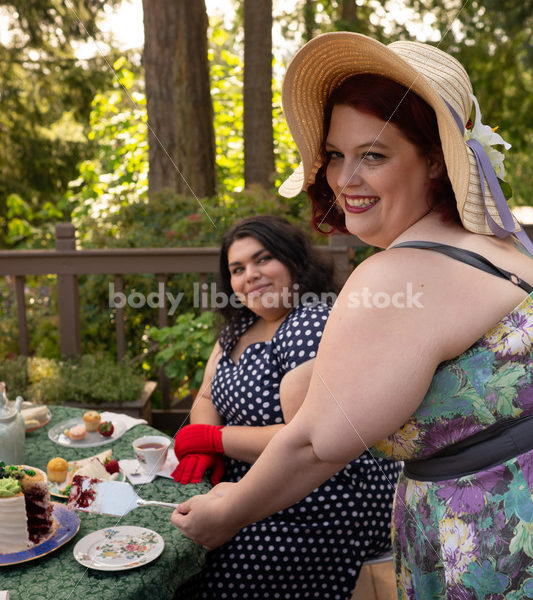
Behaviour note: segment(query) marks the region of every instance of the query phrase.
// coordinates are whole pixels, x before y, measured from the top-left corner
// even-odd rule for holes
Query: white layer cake
[[[30,544],[27,525],[27,517],[24,494],[21,492],[12,497],[6,498],[0,498],[0,553],[11,553],[20,551],[30,547]]]
[[[52,535],[54,528],[53,511],[45,473],[39,469],[23,465],[10,466],[6,467],[0,463],[0,553],[9,553],[22,551],[47,539]]]

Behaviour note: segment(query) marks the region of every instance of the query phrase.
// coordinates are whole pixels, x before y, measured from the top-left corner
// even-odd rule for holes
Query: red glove
[[[171,475],[175,481],[182,484],[193,483],[199,483],[208,469],[212,468],[211,481],[213,485],[217,485],[221,480],[224,469],[224,461],[223,456],[219,455],[195,454],[188,454],[180,460],[178,465]]]
[[[176,456],[180,461],[185,455],[192,454],[206,454],[211,455],[224,453],[221,430],[224,426],[219,426],[203,424],[192,424],[184,427],[175,435],[174,449]]]

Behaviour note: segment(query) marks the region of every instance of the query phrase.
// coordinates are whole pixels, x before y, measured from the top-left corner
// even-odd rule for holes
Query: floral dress
[[[528,451],[497,465],[470,475],[439,481],[420,481],[400,475],[394,506],[392,531],[399,599],[522,600],[533,598],[533,451]],[[440,364],[422,403],[412,417],[396,432],[376,445],[373,451],[377,456],[387,456],[402,460],[423,459],[496,423],[533,414],[532,350],[533,342],[533,293],[458,358]]]

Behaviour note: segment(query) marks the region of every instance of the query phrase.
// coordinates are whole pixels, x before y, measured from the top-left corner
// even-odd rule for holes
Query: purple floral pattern
[[[533,600],[533,452],[530,451],[491,468],[463,477],[436,482],[418,481],[400,475],[395,501],[392,529],[399,600],[440,600],[444,598],[462,600]],[[533,293],[461,356],[440,365],[424,399],[417,411],[398,431],[376,445],[373,454],[403,460],[425,458],[500,421],[533,414]]]

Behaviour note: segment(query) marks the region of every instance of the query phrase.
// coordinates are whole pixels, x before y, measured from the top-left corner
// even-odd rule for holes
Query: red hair
[[[325,141],[328,135],[332,112],[335,105],[346,105],[394,124],[409,141],[417,147],[420,155],[433,157],[442,161],[443,171],[441,175],[430,182],[430,192],[433,206],[448,220],[460,222],[453,190],[446,171],[435,112],[425,101],[402,85],[394,81],[378,75],[368,73],[355,75],[347,79],[334,90],[329,98],[324,111],[324,130],[321,148],[322,164],[307,191],[312,203],[312,223],[315,229],[322,233],[331,233],[336,230],[346,233],[344,213],[335,206],[335,196],[326,180],[327,156],[325,150]],[[326,232],[321,227],[324,223],[330,226],[330,230]]]

